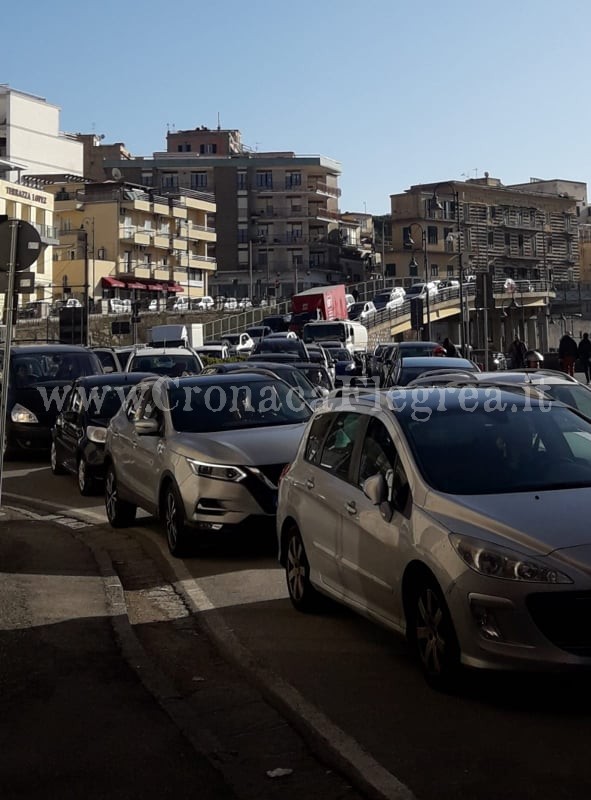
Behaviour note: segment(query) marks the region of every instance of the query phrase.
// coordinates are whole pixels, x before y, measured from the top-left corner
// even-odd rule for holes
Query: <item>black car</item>
[[[226,374],[230,372],[259,370],[272,374],[287,383],[299,392],[309,405],[314,406],[327,395],[328,391],[312,383],[303,372],[289,363],[258,361],[249,359],[248,363],[242,362],[220,363],[206,366],[201,374],[207,375],[216,374]]]
[[[264,326],[268,326],[274,332],[279,333],[288,331],[291,320],[291,314],[285,315],[272,315],[264,317],[261,324]]]
[[[51,442],[51,430],[59,413],[62,409],[73,382],[81,376],[100,374],[104,371],[96,354],[82,346],[50,344],[11,347],[6,428],[6,455],[16,451],[44,452],[49,450]]]
[[[268,355],[296,355],[300,361],[304,361],[309,360],[308,353],[306,346],[299,338],[284,337],[286,338],[265,337],[256,343],[252,351],[251,355],[264,356],[259,360],[266,360],[264,357]]]
[[[58,416],[52,431],[51,454],[51,470],[54,475],[64,474],[68,471],[77,475],[80,494],[87,495],[95,493],[103,477],[103,459],[106,430],[111,419],[119,410],[125,399],[134,386],[153,374],[133,372],[93,375],[78,379],[73,385],[62,411]]]

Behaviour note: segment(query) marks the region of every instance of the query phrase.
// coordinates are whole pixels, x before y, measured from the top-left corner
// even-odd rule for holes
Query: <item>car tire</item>
[[[119,496],[118,484],[113,465],[109,465],[105,477],[105,505],[107,517],[109,522],[113,528],[120,528],[129,526],[134,522],[137,509],[136,505],[123,500]]]
[[[456,688],[460,670],[460,650],[451,615],[441,589],[434,578],[426,574],[419,578],[412,593],[409,606],[408,633],[426,680],[432,688],[442,691],[452,691]]]
[[[302,538],[298,529],[295,525],[288,530],[285,543],[285,570],[288,593],[293,606],[299,611],[305,613],[312,613],[320,609],[322,598],[310,581],[310,567]]]
[[[77,473],[77,478],[79,491],[82,496],[90,496],[97,493],[97,482],[90,470],[86,461],[83,456],[80,456],[78,460]]]
[[[182,557],[187,554],[189,546],[189,537],[182,500],[175,486],[169,482],[164,492],[162,513],[168,547],[171,554],[176,557]]]
[[[51,470],[52,474],[57,476],[66,474],[66,470],[61,464],[58,459],[57,447],[54,439],[52,439],[50,451],[50,460]]]

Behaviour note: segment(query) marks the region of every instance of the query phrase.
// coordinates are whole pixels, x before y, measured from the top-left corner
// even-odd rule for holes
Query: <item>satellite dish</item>
[[[111,172],[112,176],[114,180],[122,180],[123,178],[122,172],[117,168],[113,168]]]

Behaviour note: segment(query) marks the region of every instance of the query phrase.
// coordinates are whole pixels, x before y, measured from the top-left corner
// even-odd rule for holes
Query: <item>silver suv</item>
[[[274,520],[278,481],[284,466],[294,457],[311,409],[294,389],[279,379],[259,374],[243,373],[239,375],[194,376],[175,379],[156,377],[142,381],[110,424],[105,445],[105,502],[108,519],[114,528],[132,524],[138,506],[160,517],[164,522],[170,552],[176,556],[181,556],[199,531],[218,531],[240,525],[254,518]]]

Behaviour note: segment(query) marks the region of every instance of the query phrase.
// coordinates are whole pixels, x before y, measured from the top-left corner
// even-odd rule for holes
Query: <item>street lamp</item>
[[[443,210],[444,206],[439,200],[438,195],[438,191],[441,187],[445,186],[450,188],[454,199],[456,223],[457,227],[458,251],[459,277],[460,323],[460,349],[463,355],[466,355],[466,348],[468,344],[468,338],[466,330],[466,318],[464,306],[464,298],[463,285],[464,279],[462,257],[462,239],[460,215],[459,194],[454,184],[450,181],[439,183],[434,187],[431,202],[434,207],[439,210]]]
[[[414,222],[409,226],[409,231],[408,242],[414,246],[415,242],[412,237],[412,230],[414,226],[420,230],[421,238],[421,247],[423,254],[424,278],[425,286],[427,318],[426,337],[426,341],[431,341],[431,326],[430,303],[428,264],[427,241],[426,231],[420,223]],[[412,259],[408,267],[418,268],[418,264],[413,251]]]
[[[90,285],[89,262],[89,254],[88,231],[86,225],[91,225],[92,275],[92,279],[93,295],[94,297],[94,290],[95,278],[94,274],[95,262],[95,223],[94,218],[84,218],[80,227],[82,233],[84,238],[84,298],[85,316],[86,320],[85,325],[85,333],[84,337],[86,346],[90,345]]]

